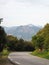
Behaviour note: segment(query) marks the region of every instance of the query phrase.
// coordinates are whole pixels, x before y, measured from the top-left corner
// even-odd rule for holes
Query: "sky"
[[[43,26],[47,23],[49,23],[49,0],[0,0],[0,18],[3,18],[3,21],[1,25],[4,26],[11,27],[9,26],[14,26],[25,25],[32,24],[38,26]]]

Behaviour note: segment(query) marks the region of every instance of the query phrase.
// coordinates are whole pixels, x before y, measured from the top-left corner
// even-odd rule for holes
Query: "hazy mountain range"
[[[31,40],[32,36],[36,34],[41,28],[40,26],[37,26],[29,24],[30,25],[18,26],[8,27],[4,27],[7,34],[10,34],[18,38],[23,38],[25,40]]]

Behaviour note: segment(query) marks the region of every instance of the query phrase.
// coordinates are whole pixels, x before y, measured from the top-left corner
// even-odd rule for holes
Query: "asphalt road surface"
[[[12,52],[14,53],[10,53],[8,57],[9,57],[10,60],[16,64],[21,65],[49,65],[49,60],[45,59],[35,56],[31,55],[30,52]]]

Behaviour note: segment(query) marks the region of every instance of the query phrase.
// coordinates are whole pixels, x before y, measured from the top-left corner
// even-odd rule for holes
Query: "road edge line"
[[[8,60],[13,64],[16,65],[20,65],[20,63],[18,62],[13,61],[10,56],[8,56]]]

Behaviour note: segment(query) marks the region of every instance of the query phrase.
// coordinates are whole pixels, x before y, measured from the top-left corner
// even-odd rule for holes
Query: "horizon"
[[[49,24],[49,23],[46,23],[45,25],[41,26],[43,25],[36,25],[32,24],[20,25],[9,26],[5,26],[1,25],[0,26],[5,27],[9,28],[8,27],[10,28],[13,27],[25,26],[31,26],[29,27],[34,26],[43,28],[46,24],[48,24]]]
[[[21,26],[31,24],[36,26],[40,26],[44,27],[44,24],[45,26],[48,22],[49,24],[49,0],[0,0],[0,18],[3,18],[3,21],[1,25],[4,26],[8,27],[17,26]]]

